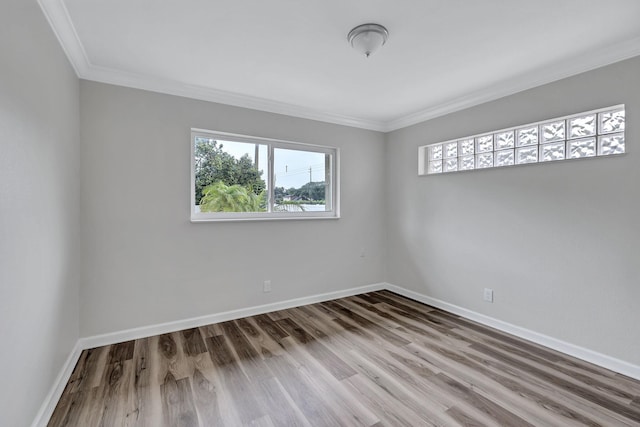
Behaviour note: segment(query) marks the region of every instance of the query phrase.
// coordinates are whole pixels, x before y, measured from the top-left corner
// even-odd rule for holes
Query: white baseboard
[[[640,366],[582,347],[515,325],[439,300],[398,286],[386,283],[386,289],[406,297],[432,306],[505,332],[580,359],[635,379],[640,380]]]
[[[386,283],[379,283],[354,288],[293,299],[257,306],[223,312],[215,314],[136,328],[100,335],[81,338],[77,341],[34,420],[31,427],[42,427],[46,426],[83,350],[165,333],[212,324],[299,306],[385,289]]]
[[[551,337],[430,297],[389,283],[375,284],[315,295],[251,307],[223,312],[215,314],[136,328],[95,336],[80,338],[76,343],[33,422],[31,427],[42,427],[46,426],[83,350],[96,347],[202,326],[314,303],[386,289],[401,295],[508,333],[633,378],[640,381],[640,367],[624,361]]]
[[[87,349],[157,335],[241,318],[309,304],[385,289],[386,283],[380,283],[310,296],[256,306],[239,309],[208,315],[131,329],[105,334],[82,338],[79,341],[82,349]]]
[[[32,423],[32,427],[45,427],[47,424],[66,386],[80,356],[83,349],[80,347],[80,341],[76,341],[75,345],[66,360],[61,370],[55,380],[52,388],[51,388]]]

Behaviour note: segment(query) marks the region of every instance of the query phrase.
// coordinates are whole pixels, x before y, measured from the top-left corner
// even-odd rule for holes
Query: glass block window
[[[514,148],[514,131],[507,131],[509,132],[496,133],[496,144],[495,149],[498,150],[506,149],[510,148]]]
[[[480,169],[482,168],[486,168],[493,167],[494,162],[493,157],[493,153],[482,153],[484,154],[480,154],[476,155],[476,168]]]
[[[457,142],[454,142],[450,143],[444,144],[444,154],[445,158],[448,158],[457,157],[457,146],[458,146]]]
[[[461,140],[459,143],[458,152],[459,152],[461,156],[465,156],[469,155],[474,154],[474,140],[473,138],[465,140]]]
[[[493,151],[493,135],[484,135],[486,136],[481,136],[476,138],[476,152],[481,153]]]
[[[542,162],[560,160],[565,160],[565,143],[563,140],[562,142],[558,142],[546,144],[540,146],[540,153],[539,160]]]
[[[561,121],[546,123],[541,125],[541,133],[542,143],[545,143],[557,141],[565,141],[565,121],[563,120]]]
[[[419,147],[419,175],[426,175],[536,163],[624,154],[626,150],[625,141],[625,105],[620,105],[548,120],[539,122]]]
[[[502,150],[495,152],[495,157],[494,164],[496,167],[514,165],[515,159],[514,150]]]
[[[517,130],[518,137],[517,142],[518,147],[525,146],[533,145],[537,145],[538,141],[538,129],[537,125],[532,127],[528,127]]]
[[[472,155],[469,156],[459,157],[459,170],[470,170],[474,169],[475,161],[475,157]]]
[[[586,139],[581,139],[569,141],[567,143],[568,158],[573,159],[577,158],[592,157],[596,155],[596,138],[588,138]]]
[[[458,169],[458,159],[456,158],[449,158],[451,159],[446,159],[444,162],[444,172],[448,172],[457,171]]]

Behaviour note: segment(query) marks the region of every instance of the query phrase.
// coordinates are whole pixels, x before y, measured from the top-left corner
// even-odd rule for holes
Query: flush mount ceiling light
[[[347,38],[352,47],[362,53],[367,57],[376,51],[386,43],[389,34],[387,29],[379,24],[370,23],[357,26],[349,32]]]

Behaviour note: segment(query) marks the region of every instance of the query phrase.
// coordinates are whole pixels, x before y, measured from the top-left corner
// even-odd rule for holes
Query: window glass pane
[[[429,147],[429,159],[432,160],[441,160],[443,157],[443,150],[442,145],[437,145]]]
[[[450,159],[446,159],[444,162],[444,172],[448,172],[457,171],[458,169],[458,159],[456,158],[452,158]]]
[[[535,146],[531,147],[524,147],[516,149],[516,164],[534,163],[538,161],[538,148]]]
[[[534,145],[538,143],[538,126],[533,126],[535,127],[530,127],[517,130],[517,147],[523,146]]]
[[[481,136],[477,138],[476,139],[476,145],[477,143],[476,152],[479,153],[488,152],[493,151],[493,135],[484,135],[486,136]]]
[[[444,152],[445,158],[449,158],[458,156],[457,151],[457,146],[458,146],[457,142],[454,142],[450,143],[444,144]]]
[[[493,166],[493,153],[489,152],[491,153],[485,153],[476,155],[476,168],[480,169],[481,168],[488,168]]]
[[[495,154],[494,164],[496,167],[512,165],[514,164],[514,150],[512,149],[510,150],[506,150],[496,151]]]
[[[565,143],[564,141],[558,142],[546,144],[540,146],[540,162],[550,161],[561,160],[565,159]]]
[[[469,156],[459,157],[459,170],[470,170],[474,169],[475,161],[475,157],[472,155]]]
[[[577,138],[595,135],[596,129],[596,123],[595,114],[591,114],[585,116],[577,117],[569,119],[570,138]]]
[[[615,134],[611,135],[605,136],[599,138],[598,143],[598,155],[602,155],[623,154],[625,151],[625,140],[623,134]]]
[[[274,212],[298,212],[331,211],[331,155],[325,153],[290,149],[274,148],[274,203],[273,208]]]
[[[596,155],[596,142],[595,138],[588,138],[584,139],[580,139],[568,141],[568,158],[572,159],[588,157],[592,157]]]
[[[196,212],[267,212],[267,184],[266,180],[267,160],[267,150],[265,145],[221,140],[217,139],[195,136],[194,142],[195,202]]]
[[[463,140],[459,141],[458,153],[460,156],[464,156],[472,154],[474,154],[474,141],[472,137],[471,139]]]
[[[625,110],[614,110],[600,113],[600,133],[605,133],[620,132],[624,131],[625,127]]]
[[[438,161],[429,162],[429,167],[428,172],[429,174],[440,173],[442,172],[442,160],[436,160]]]
[[[514,131],[505,132],[496,134],[496,140],[495,149],[498,150],[512,148],[514,148]]]
[[[541,125],[541,133],[542,143],[552,142],[557,141],[563,141],[565,138],[565,120],[560,121],[548,123]]]

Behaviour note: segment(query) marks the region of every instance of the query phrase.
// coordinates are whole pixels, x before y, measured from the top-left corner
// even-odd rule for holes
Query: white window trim
[[[190,198],[190,222],[244,221],[330,219],[340,219],[340,148],[266,138],[192,128],[190,141],[191,149],[190,181],[191,185]],[[331,170],[332,181],[331,186],[331,211],[289,212],[196,212],[195,207],[195,140],[198,136],[207,138],[266,145],[268,150],[268,163],[266,180],[269,191],[268,196],[268,204],[270,205],[273,189],[274,176],[273,165],[274,148],[301,150],[330,154],[332,159]]]

